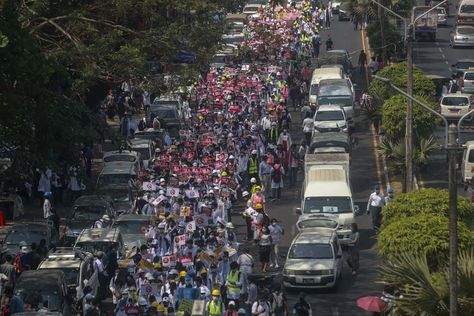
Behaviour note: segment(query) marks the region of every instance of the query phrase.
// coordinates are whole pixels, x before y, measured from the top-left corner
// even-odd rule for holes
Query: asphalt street
[[[360,297],[381,292],[381,285],[376,283],[377,275],[376,267],[379,263],[375,246],[376,241],[372,233],[370,217],[366,215],[362,215],[356,218],[361,232],[360,274],[354,277],[346,263],[344,267],[342,280],[337,290],[309,290],[305,291],[308,300],[311,304],[313,309],[313,315],[355,315],[368,315],[356,306],[356,300]],[[374,152],[373,137],[366,122],[359,122],[353,135],[357,140],[357,144],[354,148],[351,169],[351,177],[354,199],[361,209],[365,210],[368,197],[374,185],[381,182],[382,177],[378,175]],[[291,242],[297,233],[295,225],[297,218],[294,209],[300,205],[300,186],[304,176],[300,173],[298,185],[294,188],[284,188],[281,201],[275,202],[268,202],[268,212],[270,216],[278,219],[286,232],[281,242],[282,253],[285,254]],[[356,66],[359,52],[362,48],[362,39],[360,31],[354,31],[350,22],[339,22],[336,15],[330,30],[323,30],[321,34],[323,43],[330,34],[334,42],[334,49],[345,49],[352,53],[352,62]],[[361,74],[357,67],[353,72],[353,81],[356,85],[356,90],[361,93],[366,87],[365,73]],[[293,139],[299,141],[301,130],[299,113],[292,112],[293,121],[291,132]],[[299,291],[286,291],[291,308],[299,296]],[[274,284],[281,283],[281,270],[272,271]],[[233,220],[243,229],[244,222],[240,218]],[[322,44],[322,53],[325,51]]]
[[[449,78],[452,73],[451,65],[460,59],[474,58],[474,47],[470,48],[453,48],[449,45],[450,33],[454,28],[456,24],[456,7],[451,2],[450,9],[450,14],[447,26],[439,26],[437,32],[437,39],[435,43],[417,41],[414,45],[414,61],[415,65],[429,75],[436,75]],[[446,153],[444,150],[438,150],[431,156],[429,164],[425,170],[423,170],[419,183],[421,187],[448,188],[448,177]],[[465,141],[474,139],[474,134],[472,129],[465,129],[460,136],[460,143],[464,143]],[[444,126],[440,126],[435,132],[434,137],[440,145],[444,145]],[[464,187],[459,183],[458,190],[458,194],[465,195]]]

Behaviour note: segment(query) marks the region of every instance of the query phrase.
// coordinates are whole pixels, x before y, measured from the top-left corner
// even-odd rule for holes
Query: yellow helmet
[[[225,171],[224,170],[221,174],[221,176],[225,177],[228,176],[228,173]]]
[[[180,277],[185,277],[187,275],[186,271],[182,271],[179,273]]]
[[[262,209],[263,207],[264,206],[260,203],[258,203],[255,205],[255,209]]]
[[[261,186],[257,185],[255,187],[255,192],[257,190],[261,190],[262,189]]]
[[[216,289],[215,288],[212,292],[212,296],[220,296],[220,291]]]

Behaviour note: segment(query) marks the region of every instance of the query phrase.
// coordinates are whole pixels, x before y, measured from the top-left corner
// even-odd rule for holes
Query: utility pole
[[[412,99],[413,95],[413,24],[408,25],[408,31],[406,40],[407,58],[407,93],[409,97],[407,101],[406,122],[405,145],[405,159],[406,167],[405,192],[411,192],[413,187],[413,137],[412,133],[413,129],[412,127],[413,117],[413,103]]]
[[[449,307],[450,311],[449,316],[458,316],[457,307],[457,254],[458,245],[457,226],[457,191],[456,170],[457,148],[458,150],[457,141],[457,129],[455,125],[451,124],[448,129],[448,144],[447,149],[448,153],[449,187],[449,233],[450,237],[449,244],[449,281],[450,303]]]

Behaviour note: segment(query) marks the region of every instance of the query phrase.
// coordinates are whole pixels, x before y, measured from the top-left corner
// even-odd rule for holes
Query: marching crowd
[[[268,5],[258,11],[258,15],[250,16],[245,32],[246,36],[233,61],[223,67],[213,68],[194,85],[190,96],[186,127],[181,129],[178,138],[168,137],[157,147],[148,169],[141,171],[137,180],[128,184],[137,197],[131,212],[152,215],[153,225],[143,230],[148,242],[121,255],[114,246],[106,252],[96,252],[93,264],[98,285],[89,284],[84,288],[83,315],[100,315],[101,301],[112,296],[115,315],[165,315],[180,312],[187,314],[200,302],[205,315],[251,315],[255,316],[278,315],[311,315],[311,308],[303,294],[294,306],[289,306],[281,288],[274,285],[265,272],[280,268],[278,246],[284,232],[277,219],[268,217],[268,199],[280,200],[284,185],[294,186],[307,143],[295,145],[289,132],[292,121],[288,106],[301,107],[311,78],[311,58],[319,55],[320,37],[317,30],[322,27],[330,28],[330,10],[312,1],[304,1],[300,8],[293,3],[286,8]],[[247,241],[238,241],[230,210],[240,207],[247,226],[246,233]],[[253,254],[253,247],[258,247],[259,268]],[[302,110],[308,118],[312,110],[305,106]],[[50,216],[51,207],[46,207],[44,217]],[[46,202],[55,197],[44,194]]]

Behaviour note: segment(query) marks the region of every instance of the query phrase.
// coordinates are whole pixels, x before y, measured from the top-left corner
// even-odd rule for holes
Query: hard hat
[[[255,205],[255,209],[262,209],[263,207],[264,206],[260,203],[258,203]]]
[[[242,197],[245,197],[249,195],[249,192],[248,191],[244,191],[242,194]]]
[[[20,241],[18,245],[20,246],[18,247],[23,247],[27,246],[27,243],[24,241]]]
[[[107,221],[110,220],[110,217],[106,214],[102,216],[102,219]]]
[[[144,306],[148,305],[148,304],[145,298],[143,297],[139,297],[138,301],[138,305],[140,306]]]
[[[212,292],[212,296],[220,296],[220,291],[216,289],[215,288]]]
[[[257,185],[256,187],[255,185],[255,190],[261,190],[261,186]]]
[[[185,277],[187,275],[186,271],[181,271],[179,274],[180,277]]]
[[[226,228],[234,229],[234,225],[230,222],[229,221],[226,225]]]
[[[158,225],[158,229],[165,229],[166,225],[164,222],[160,222]]]
[[[257,150],[253,149],[255,150],[252,150],[251,154],[254,155],[252,154],[257,154]]]
[[[250,183],[256,183],[256,178],[254,177],[252,177],[250,181],[252,182]]]
[[[166,182],[166,181],[163,177],[162,179],[161,177],[160,182]]]
[[[232,155],[231,155],[227,158],[230,159],[234,159],[236,158]]]
[[[160,190],[159,193],[159,195],[164,195],[165,194],[164,190]]]
[[[44,198],[50,198],[52,196],[52,192],[45,192],[44,194]]]
[[[210,194],[214,194],[214,192],[211,188],[211,191],[210,189],[208,193]]]
[[[221,174],[221,176],[225,177],[228,176],[228,173],[225,171],[224,170]]]

